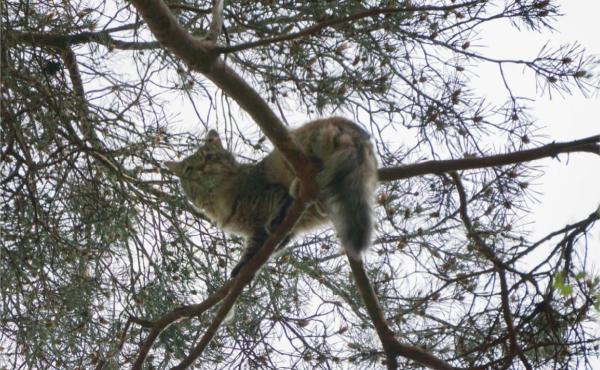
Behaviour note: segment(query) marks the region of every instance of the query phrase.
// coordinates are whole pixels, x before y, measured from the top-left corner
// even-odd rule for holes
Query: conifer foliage
[[[335,1],[163,0],[103,1],[1,0],[1,107],[0,368],[29,369],[380,369],[584,369],[598,353],[598,331],[591,320],[600,308],[600,280],[587,257],[587,250],[600,247],[587,237],[598,232],[598,198],[573,222],[535,240],[521,219],[531,206],[535,189],[531,180],[545,178],[533,160],[570,155],[572,160],[600,154],[600,135],[569,142],[542,140],[528,110],[530,99],[514,88],[514,66],[519,67],[542,94],[597,93],[600,84],[592,69],[598,61],[575,42],[557,46],[550,41],[533,59],[496,59],[493,40],[479,39],[480,30],[494,24],[547,33],[561,14],[558,0]],[[281,225],[259,254],[233,281],[228,278],[243,249],[243,241],[222,231],[186,201],[173,174],[160,168],[160,162],[189,154],[208,130],[216,128],[240,161],[256,161],[275,147],[282,151],[301,179],[301,190]],[[336,114],[355,120],[371,133],[379,161],[375,238],[362,263],[346,259],[330,228],[292,240],[289,251],[259,268],[317,193],[313,179],[315,169],[290,138],[286,126]],[[507,100],[502,103],[487,101],[474,90],[472,67],[483,64],[495,66]]]

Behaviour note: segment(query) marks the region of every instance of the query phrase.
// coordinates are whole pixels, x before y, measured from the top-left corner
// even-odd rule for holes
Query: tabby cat
[[[164,162],[165,167],[178,176],[184,193],[194,206],[202,211],[221,227],[236,234],[246,237],[246,248],[241,260],[232,271],[232,276],[237,274],[243,265],[250,260],[282,220],[296,192],[296,179],[291,167],[277,148],[256,164],[239,163],[223,145],[216,131],[210,130],[197,152],[178,162],[170,161]],[[317,202],[309,207],[293,229],[293,234],[305,231],[331,221],[336,229],[342,245],[352,258],[361,259],[361,253],[369,246],[373,227],[372,213],[373,195],[377,180],[377,164],[368,133],[349,120],[338,117],[311,121],[290,133],[308,156],[315,160],[320,167],[315,179],[321,188]]]

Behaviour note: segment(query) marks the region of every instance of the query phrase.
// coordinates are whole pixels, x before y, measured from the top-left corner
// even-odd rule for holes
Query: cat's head
[[[206,180],[209,176],[222,175],[235,169],[237,163],[232,155],[228,150],[224,148],[218,134],[215,130],[210,130],[203,141],[203,144],[198,148],[196,152],[180,161],[165,161],[161,164],[182,180],[192,180],[199,181]]]

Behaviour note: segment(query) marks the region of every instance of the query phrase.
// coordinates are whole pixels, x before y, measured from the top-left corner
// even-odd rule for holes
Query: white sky
[[[539,161],[534,164],[544,166],[546,174],[538,181],[540,186],[534,188],[542,193],[538,196],[539,203],[532,206],[536,234],[539,235],[566,223],[582,219],[600,205],[600,157],[585,153],[560,156],[560,161],[550,159]],[[522,32],[499,25],[488,30],[480,35],[482,44],[489,45],[487,52],[495,56],[518,57],[535,56],[543,45],[550,41],[550,46],[557,47],[569,42],[577,41],[591,54],[600,56],[600,24],[598,20],[600,9],[600,1],[566,1],[561,6],[565,16],[558,19],[555,33],[542,33]],[[535,80],[530,73],[522,77],[514,74],[510,79],[515,90],[526,96],[538,99],[531,103],[533,114],[543,128],[540,132],[549,139],[544,142],[559,141],[567,141],[600,134],[600,105],[599,94],[586,98],[576,90],[573,96],[562,96],[555,94],[550,98],[535,93]],[[501,95],[505,92],[497,77],[499,70],[495,67],[480,69],[481,84],[480,88],[490,96],[495,95],[491,89],[498,88]],[[600,235],[596,233],[593,244],[596,250],[600,248]],[[596,75],[600,73],[600,64],[594,71]],[[523,68],[519,67],[512,71],[523,72]],[[597,260],[600,267],[600,252]]]
[[[530,204],[531,213],[526,217],[534,237],[540,237],[569,223],[581,220],[587,216],[600,205],[600,156],[584,153],[560,156],[560,162],[555,159],[545,159],[534,163],[543,167],[545,174],[532,186],[540,194],[535,197],[539,202]],[[555,24],[556,31],[541,34],[509,29],[501,24],[487,29],[485,33],[480,34],[480,43],[487,46],[486,52],[493,56],[509,58],[535,56],[543,45],[549,41],[551,46],[557,47],[564,44],[577,41],[591,54],[600,56],[600,23],[597,18],[600,13],[600,1],[565,1],[560,5],[564,14]],[[547,137],[545,143],[553,141],[567,141],[600,134],[600,104],[599,93],[587,98],[577,91],[573,96],[563,96],[553,94],[552,99],[535,93],[535,80],[531,74],[519,75],[524,69],[519,68],[513,70],[511,81],[514,89],[522,95],[537,99],[531,103],[533,116],[537,118],[539,126],[543,127],[540,133]],[[478,70],[480,78],[479,88],[492,99],[495,95],[499,97],[506,92],[497,78],[498,67],[483,67]],[[600,272],[600,232],[597,226],[588,241],[588,251],[592,269],[596,273]],[[596,358],[591,364],[600,370],[600,359]],[[600,334],[600,315],[597,314],[598,328],[597,333]],[[600,64],[593,72],[597,76],[600,72]]]
[[[537,231],[542,232],[547,228],[581,219],[590,213],[596,207],[600,206],[600,157],[589,154],[577,154],[569,156],[561,156],[563,165],[554,160],[546,160],[541,162],[548,165],[541,189],[540,203],[533,207],[537,224]],[[537,102],[535,113],[546,128],[544,131],[553,139],[560,141],[586,137],[593,135],[600,135],[600,103],[599,94],[587,99],[578,94],[564,98],[558,97],[551,100],[545,99]],[[600,1],[569,1],[564,3],[563,8],[565,15],[558,23],[557,29],[560,33],[546,36],[556,44],[577,40],[591,53],[600,56],[600,24],[597,19],[600,12]],[[595,255],[596,266],[600,266],[600,233],[597,228],[589,249]],[[595,74],[600,73],[600,66],[596,66]]]

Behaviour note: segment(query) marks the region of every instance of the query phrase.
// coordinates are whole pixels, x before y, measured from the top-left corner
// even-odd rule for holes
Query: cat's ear
[[[185,169],[185,165],[183,161],[163,161],[160,166],[170,171],[176,175],[176,176],[181,177],[183,176]]]
[[[210,130],[207,134],[205,138],[205,142],[210,145],[216,146],[220,148],[224,148],[223,147],[221,140],[217,131],[215,130]]]

